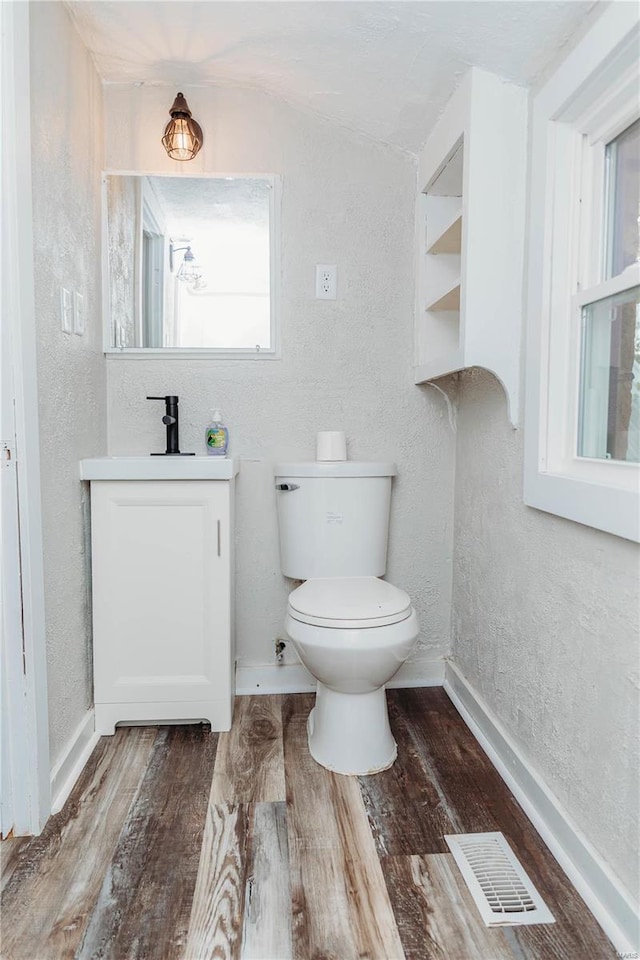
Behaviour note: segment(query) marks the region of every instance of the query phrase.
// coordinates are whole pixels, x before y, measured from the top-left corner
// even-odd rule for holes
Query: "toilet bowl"
[[[290,595],[285,623],[285,628],[303,664],[317,680],[316,704],[308,720],[309,751],[315,760],[334,772],[351,775],[367,775],[386,769],[394,762],[398,750],[389,725],[384,684],[393,677],[412,650],[418,634],[417,617],[405,592],[375,577],[354,577],[350,578],[325,578],[308,580]]]
[[[305,581],[290,594],[284,626],[303,664],[317,680],[316,702],[307,722],[310,753],[317,762],[339,774],[364,775],[380,771],[392,765],[398,751],[389,726],[384,684],[392,678],[409,655],[418,636],[418,622],[408,594],[380,578],[385,574],[392,479],[397,473],[393,462],[334,461],[278,463],[275,470],[281,569],[286,577]]]

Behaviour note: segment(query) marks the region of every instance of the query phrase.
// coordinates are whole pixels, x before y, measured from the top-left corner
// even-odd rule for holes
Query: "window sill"
[[[524,501],[526,505],[635,542],[640,542],[640,507],[637,489],[625,489],[560,474],[534,472],[530,470],[525,472]],[[624,466],[638,479],[640,469],[636,463]]]

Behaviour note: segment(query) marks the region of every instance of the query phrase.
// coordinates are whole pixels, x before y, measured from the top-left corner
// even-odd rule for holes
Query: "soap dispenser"
[[[229,440],[229,433],[227,427],[223,425],[221,412],[216,409],[213,414],[212,420],[206,430],[205,437],[206,447],[208,455],[224,457],[227,453]]]

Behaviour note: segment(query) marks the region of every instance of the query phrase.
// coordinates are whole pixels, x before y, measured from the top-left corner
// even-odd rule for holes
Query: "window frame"
[[[281,263],[282,177],[278,174],[223,172],[189,172],[185,175],[192,179],[225,179],[229,178],[263,180],[269,184],[269,206],[270,228],[269,248],[270,256],[270,347],[266,349],[244,348],[173,348],[113,347],[113,322],[109,300],[108,241],[107,179],[111,176],[160,177],[176,176],[172,173],[108,168],[102,172],[102,299],[103,325],[103,351],[108,361],[117,358],[125,360],[189,359],[218,360],[243,360],[256,361],[281,359]]]
[[[608,281],[603,279],[605,145],[639,117],[637,49],[640,32],[640,20],[633,4],[614,4],[605,11],[532,100],[529,263],[527,317],[524,500],[527,505],[632,540],[640,541],[640,464],[586,458],[577,456],[581,345],[581,306],[640,283],[640,266],[636,263]]]

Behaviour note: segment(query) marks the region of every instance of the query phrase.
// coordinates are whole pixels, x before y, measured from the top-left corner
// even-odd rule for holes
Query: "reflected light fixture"
[[[196,284],[202,277],[202,272],[196,261],[190,246],[185,247],[172,248],[172,254],[182,250],[186,251],[184,255],[182,263],[176,274],[176,279],[191,286]]]
[[[176,160],[185,161],[193,159],[202,147],[203,139],[203,132],[200,126],[193,118],[186,100],[181,92],[179,92],[170,110],[171,119],[166,126],[162,140],[163,145],[171,158]]]

